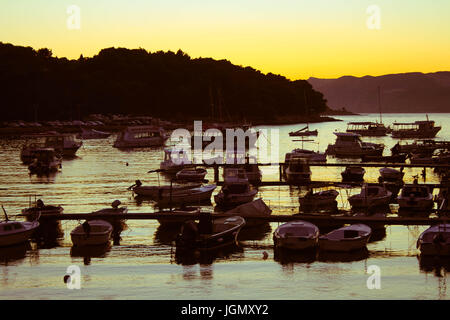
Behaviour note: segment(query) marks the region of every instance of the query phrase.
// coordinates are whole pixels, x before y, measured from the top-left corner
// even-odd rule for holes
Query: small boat
[[[63,134],[56,132],[50,132],[46,133],[38,134],[26,136],[26,141],[22,148],[21,153],[21,159],[24,164],[29,164],[35,157],[35,151],[44,148],[52,148],[56,155],[64,157],[74,157],[79,148],[82,146],[82,142],[76,140],[74,134]]]
[[[358,134],[362,136],[386,136],[388,130],[383,123],[373,122],[349,122],[347,128],[346,132],[354,133]]]
[[[168,137],[166,133],[163,128],[154,126],[133,126],[131,127],[126,127],[123,131],[119,133],[113,146],[116,148],[133,148],[150,147],[163,146]]]
[[[326,151],[326,154],[334,155],[337,157],[352,157],[375,156],[381,156],[384,149],[384,145],[382,144],[369,143],[361,141],[361,135],[353,133],[334,132],[337,138],[334,144],[329,144]]]
[[[316,130],[311,131],[309,130],[309,126],[305,126],[305,127],[296,131],[292,132],[289,133],[289,136],[316,136],[318,135],[318,131]]]
[[[388,206],[391,200],[392,192],[388,191],[383,185],[370,185],[366,183],[362,187],[360,193],[352,196],[348,198],[349,201],[353,209],[358,208],[368,208],[382,206]]]
[[[108,132],[105,132],[93,129],[89,129],[81,128],[81,132],[77,134],[77,138],[80,139],[84,140],[91,139],[103,139],[107,138],[112,134]]]
[[[170,192],[162,193],[161,197],[156,200],[159,206],[163,206],[182,205],[200,203],[206,202],[210,202],[211,196],[213,192],[217,186],[214,184],[199,187],[180,190]]]
[[[257,193],[257,190],[251,187],[245,172],[245,170],[238,168],[226,168],[224,172],[224,184],[221,190],[218,194],[214,196],[215,203],[219,206],[230,207],[235,206],[253,201],[253,200]]]
[[[236,244],[238,235],[241,229],[245,224],[244,218],[238,216],[234,216],[225,218],[212,219],[210,214],[206,213],[200,217],[199,222],[187,221],[182,227],[181,232],[178,236],[176,242],[177,248],[205,250],[211,250],[230,245]]]
[[[32,235],[35,230],[39,227],[39,222],[37,221],[39,218],[39,214],[34,221],[30,222],[12,221],[8,219],[5,209],[3,209],[5,216],[5,221],[0,221],[0,247],[4,247],[9,246],[20,244],[28,241]]]
[[[355,250],[363,249],[367,244],[370,238],[372,231],[370,227],[366,225],[362,224],[354,224],[349,226],[343,227],[338,229],[319,237],[319,246],[321,250],[328,251],[338,251],[347,252]]]
[[[166,212],[169,213],[174,216],[173,217],[169,217],[159,218],[157,219],[161,226],[168,227],[175,226],[173,227],[178,227],[185,222],[189,220],[192,220],[192,215],[201,213],[200,208],[201,207],[190,207],[182,206],[184,207],[177,208]]]
[[[34,150],[35,158],[28,167],[30,174],[35,174],[40,175],[53,173],[58,171],[62,168],[61,159],[55,154],[55,150],[52,148],[42,148]]]
[[[258,221],[250,218],[256,216],[271,216],[272,211],[266,204],[262,199],[258,199],[251,202],[240,205],[235,208],[225,212],[224,214],[243,217],[246,221],[246,227],[251,227],[267,223],[267,221],[262,220]]]
[[[417,242],[417,248],[420,249],[422,255],[443,256],[450,256],[450,224],[440,224],[438,225],[432,226],[423,232],[420,236]]]
[[[403,168],[402,168],[399,170],[398,170],[391,168],[385,168],[387,167],[379,169],[380,175],[383,181],[400,181],[403,179],[404,175]]]
[[[181,170],[187,167],[192,167],[193,165],[186,152],[182,150],[168,149],[164,149],[164,160],[160,164],[160,169],[164,172],[171,174],[175,174]]]
[[[432,155],[424,154],[410,154],[410,163],[413,164],[434,164],[435,162],[435,161]]]
[[[434,205],[432,192],[429,187],[430,186],[415,184],[406,184],[402,189],[400,194],[397,199],[400,209],[413,210],[423,211],[427,211],[432,209]]]
[[[308,184],[311,180],[311,171],[308,160],[301,157],[295,156],[290,159],[289,164],[286,170],[286,179],[289,184]]]
[[[450,149],[450,141],[437,141],[430,139],[423,139],[421,140],[416,140],[412,143],[404,143],[400,144],[399,142],[392,147],[391,150],[392,154],[397,154],[422,153],[426,153],[430,154],[439,149],[446,150]]]
[[[62,206],[45,205],[43,201],[40,199],[38,199],[35,206],[27,208],[22,210],[22,215],[25,216],[25,217],[27,221],[32,221],[36,220],[36,217],[41,216],[56,214],[62,214],[63,210],[64,210]]]
[[[291,159],[297,156],[303,158],[307,159],[311,162],[326,162],[327,158],[325,153],[316,152],[311,150],[305,149],[297,148],[288,153],[286,153],[285,158],[285,165],[288,166]]]
[[[336,199],[339,194],[339,191],[333,190],[327,190],[314,193],[310,191],[303,197],[299,197],[300,209],[304,212],[308,212],[318,210],[333,209],[333,210],[337,209],[337,203]]]
[[[74,246],[79,246],[100,245],[109,243],[113,229],[112,225],[108,222],[103,220],[89,220],[78,226],[71,232],[71,238]]]
[[[177,180],[192,181],[202,181],[204,180],[207,173],[207,170],[204,168],[185,168],[177,172],[176,176]]]
[[[158,186],[143,186],[141,180],[136,180],[134,184],[127,189],[131,190],[139,196],[146,197],[153,199],[157,199],[161,198],[166,195],[170,194],[170,192],[176,192],[189,189],[197,188],[201,186],[201,183],[177,184]]]
[[[128,211],[127,207],[119,207],[121,204],[120,200],[116,200],[112,202],[111,207],[112,208],[106,208],[96,211],[92,212],[92,214],[99,214],[104,215],[104,220],[103,218],[101,219],[111,223],[114,227],[117,222],[121,222],[125,219],[117,219],[116,216],[126,214]]]
[[[275,248],[283,248],[296,250],[300,250],[311,249],[316,247],[318,243],[319,231],[318,227],[311,223],[304,221],[299,220],[286,223],[278,227],[275,231],[273,236],[274,244]]]
[[[428,115],[426,121],[416,121],[412,123],[396,123],[398,122],[393,123],[392,136],[394,138],[406,139],[415,138],[434,138],[439,131],[441,130],[441,126],[435,126],[435,122],[428,120]]]
[[[341,173],[343,182],[360,182],[364,180],[365,169],[361,167],[356,167],[350,166],[352,167],[346,167],[346,169]]]

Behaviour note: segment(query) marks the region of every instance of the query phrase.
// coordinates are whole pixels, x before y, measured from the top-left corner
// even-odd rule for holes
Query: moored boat
[[[319,237],[319,244],[320,250],[329,251],[340,251],[347,252],[364,248],[367,244],[370,238],[372,231],[370,227],[366,225],[362,224],[354,224],[349,226],[343,227],[333,231],[325,235]]]
[[[163,128],[154,126],[133,126],[131,127],[126,127],[123,131],[119,133],[113,146],[117,148],[135,148],[150,147],[163,146],[168,137],[166,133]]]
[[[386,136],[387,134],[388,129],[385,127],[383,123],[373,122],[349,122],[347,128],[346,132],[354,133],[358,134],[362,136]]]
[[[246,221],[246,227],[251,227],[267,223],[267,221],[261,220],[260,221],[250,218],[256,216],[271,216],[272,211],[266,204],[262,199],[256,199],[254,201],[237,206],[237,207],[227,211],[224,214],[235,216],[239,216],[243,217]]]
[[[381,156],[384,149],[384,145],[382,144],[369,143],[361,141],[361,137],[359,134],[351,133],[334,132],[337,138],[334,144],[330,144],[326,150],[326,154],[334,155],[338,157],[352,157],[375,156]]]
[[[450,224],[440,224],[438,225],[432,226],[423,232],[419,237],[417,244],[417,248],[420,249],[422,255],[443,256],[450,256]]]
[[[241,229],[245,224],[244,218],[238,216],[234,216],[225,218],[212,219],[211,214],[205,214],[200,217],[199,222],[189,221],[185,222],[176,241],[177,248],[205,250],[211,250],[230,245],[236,244],[238,235]]]
[[[407,210],[427,211],[432,209],[434,205],[432,192],[429,187],[430,186],[415,184],[406,184],[402,189],[400,194],[397,199],[400,209]]]
[[[318,210],[324,210],[329,209],[335,211],[337,208],[337,203],[336,199],[339,194],[339,192],[335,190],[326,190],[314,193],[310,190],[304,197],[299,197],[300,209],[304,212],[308,212]]]
[[[26,242],[29,240],[33,233],[39,226],[39,221],[26,222],[16,221],[11,221],[7,219],[4,221],[0,221],[0,247],[10,246],[15,245]]]
[[[392,136],[394,138],[406,139],[407,138],[434,138],[439,131],[441,130],[441,126],[435,126],[435,122],[428,120],[428,115],[426,121],[416,121],[412,123],[401,123],[395,122],[393,123]]]
[[[402,180],[404,175],[403,168],[402,168],[399,170],[398,170],[391,168],[385,168],[387,167],[379,169],[380,175],[383,181],[400,181]]]
[[[248,179],[244,170],[239,168],[226,168],[224,172],[224,184],[221,190],[218,194],[214,196],[215,203],[220,206],[231,207],[246,203],[253,201],[253,200],[257,193],[257,190],[251,187],[249,183]]]
[[[129,187],[128,189],[133,191],[136,195],[143,197],[147,197],[151,199],[158,199],[168,195],[172,192],[176,192],[189,189],[197,188],[201,186],[201,183],[178,184],[153,186],[154,185],[146,186],[141,184],[143,183],[139,180],[136,180],[135,184]]]
[[[103,220],[89,220],[79,225],[74,229],[72,230],[71,235],[72,242],[74,246],[81,246],[100,245],[104,244],[109,243],[113,229],[112,225],[108,222]]]
[[[364,180],[365,170],[365,169],[361,167],[349,166],[351,167],[346,167],[346,168],[341,174],[343,183],[344,182],[360,182]]]
[[[29,221],[34,221],[40,214],[40,216],[44,216],[54,214],[62,214],[63,210],[64,210],[62,206],[45,205],[43,201],[39,198],[36,202],[36,205],[22,210],[22,215],[25,216],[26,220]]]
[[[207,170],[204,168],[185,168],[176,173],[176,176],[177,180],[191,181],[195,182],[196,181],[202,181],[204,180],[207,173]]]
[[[289,164],[287,168],[285,173],[286,175],[286,179],[289,184],[308,184],[311,180],[311,171],[308,160],[299,156],[295,156],[290,159]]]
[[[28,167],[30,174],[35,174],[40,175],[53,173],[58,171],[62,168],[61,159],[55,153],[54,148],[43,148],[34,150],[35,158]]]
[[[171,191],[163,193],[156,200],[159,206],[183,205],[210,202],[211,196],[213,192],[217,186],[213,184],[193,188],[185,189],[175,191]]]
[[[309,222],[299,220],[286,223],[278,227],[275,231],[273,237],[275,247],[279,247],[288,249],[299,250],[311,249],[317,246],[319,234],[319,230],[317,226]]]
[[[370,185],[366,183],[362,187],[360,193],[352,196],[348,198],[349,202],[353,209],[358,208],[368,208],[382,206],[388,206],[391,200],[392,192],[388,191],[383,185]]]

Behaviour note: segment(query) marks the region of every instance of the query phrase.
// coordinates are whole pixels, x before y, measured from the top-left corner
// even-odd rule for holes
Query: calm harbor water
[[[385,232],[368,244],[368,250],[350,255],[299,254],[287,256],[273,250],[272,233],[279,224],[273,223],[250,233],[242,233],[239,247],[208,257],[197,255],[179,257],[172,243],[177,231],[162,229],[157,221],[143,220],[130,220],[121,235],[120,245],[112,245],[104,249],[79,252],[71,248],[70,231],[78,225],[79,221],[64,221],[60,224],[65,236],[52,247],[38,247],[34,242],[27,246],[0,249],[0,299],[449,299],[450,292],[447,288],[450,268],[450,259],[425,261],[419,257],[416,247],[417,238],[426,227],[387,226]],[[21,209],[28,207],[30,198],[42,198],[46,204],[62,205],[67,213],[90,212],[110,206],[111,202],[118,199],[132,212],[150,212],[155,210],[153,202],[136,200],[127,189],[138,178],[146,185],[167,179],[146,171],[158,168],[163,156],[162,148],[125,151],[112,148],[114,136],[104,140],[86,140],[74,160],[64,160],[62,171],[50,177],[29,176],[27,167],[21,164],[19,155],[23,139],[0,139],[0,160],[2,164],[0,175],[0,202],[10,215],[19,214]],[[271,208],[274,214],[298,213],[298,196],[307,191],[281,185],[281,187],[261,187],[258,194]],[[335,117],[345,121],[310,124],[310,130],[318,129],[317,144],[306,143],[303,147],[323,151],[336,139],[331,132],[345,130],[347,121],[371,121],[378,119],[378,115]],[[288,125],[276,127],[266,126],[268,130],[275,128],[280,129],[279,160],[284,160],[285,153],[302,144],[288,137],[288,132],[298,129],[303,125]],[[63,279],[69,265],[78,265],[81,270],[81,290],[68,290]],[[313,167],[313,180],[340,181],[342,168],[325,168]],[[428,117],[444,127],[438,134],[438,139],[450,140],[449,114],[430,114]],[[366,282],[370,275],[366,272],[372,264],[381,269],[381,289],[368,290]],[[405,122],[425,119],[425,114],[385,114],[382,121],[388,125],[396,120]],[[349,208],[346,198],[360,189],[339,189],[338,203],[341,208]],[[362,139],[366,141],[385,143],[385,155],[397,141],[389,137]],[[263,167],[264,180],[278,180],[278,168]],[[368,168],[365,179],[375,183],[379,175],[378,168]],[[405,181],[412,181],[412,176],[420,173],[420,169],[405,169]],[[438,182],[438,177],[428,170],[426,182]],[[206,178],[213,180],[212,170]],[[268,258],[264,259],[263,252],[268,252]],[[213,205],[204,208],[212,211]],[[329,157],[329,162],[338,160]]]

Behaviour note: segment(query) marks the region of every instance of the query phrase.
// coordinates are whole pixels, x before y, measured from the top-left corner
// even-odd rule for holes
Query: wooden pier
[[[253,220],[257,220],[269,222],[285,222],[297,220],[303,220],[315,223],[329,224],[340,223],[345,224],[364,223],[369,224],[374,223],[378,224],[382,223],[386,225],[432,225],[444,223],[450,223],[450,217],[433,218],[411,217],[387,217],[353,216],[339,215],[335,216],[325,215],[297,214],[295,215],[282,215],[256,216],[245,219]],[[87,217],[89,220],[98,219],[151,220],[160,219],[168,220],[171,219],[175,220],[179,219],[196,220],[200,218],[201,213],[187,214],[182,214],[175,212],[169,212],[144,213],[132,213],[108,215],[92,213],[70,213],[46,215],[39,218],[43,221],[47,220],[85,220]],[[230,217],[230,214],[212,214],[214,219],[226,217]]]

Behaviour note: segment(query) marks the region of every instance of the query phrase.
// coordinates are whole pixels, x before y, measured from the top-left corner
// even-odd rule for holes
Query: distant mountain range
[[[393,113],[397,112],[408,113],[433,112],[450,112],[450,72],[438,72],[434,73],[415,73],[393,74],[375,77],[371,76],[360,77],[346,76],[336,79],[329,79],[309,78],[308,81],[313,87],[316,90],[323,93],[329,107],[333,109],[340,109],[344,108],[349,111],[363,113],[368,113],[379,112],[377,87],[380,86],[381,107],[383,113]]]

